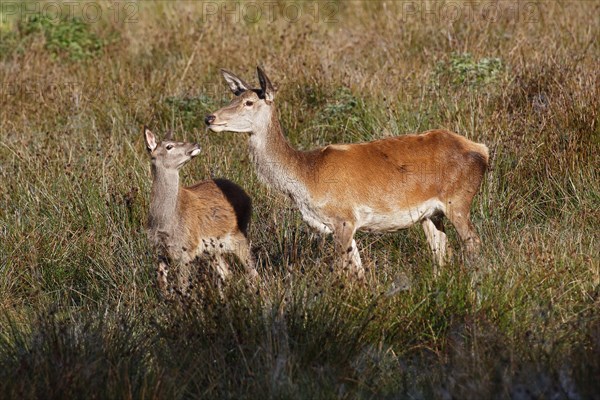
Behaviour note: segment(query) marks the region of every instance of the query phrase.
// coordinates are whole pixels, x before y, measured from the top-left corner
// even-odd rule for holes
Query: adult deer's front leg
[[[334,232],[337,250],[341,257],[342,266],[344,270],[349,269],[359,281],[360,280],[364,279],[365,274],[355,240],[353,238],[355,231],[354,224],[346,221],[336,225]]]

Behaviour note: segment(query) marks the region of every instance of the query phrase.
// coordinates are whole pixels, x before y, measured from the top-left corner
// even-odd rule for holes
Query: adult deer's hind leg
[[[447,236],[446,236],[443,223],[442,216],[437,216],[425,219],[421,222],[429,245],[433,254],[434,260],[438,267],[443,267],[448,261],[452,255],[452,251],[448,244]]]
[[[470,202],[467,204],[461,204],[457,202],[446,214],[448,218],[453,224],[465,247],[466,253],[470,260],[474,259],[478,254],[480,249],[481,243],[480,239],[473,225],[470,220]]]
[[[470,211],[473,199],[475,195],[479,190],[481,182],[487,168],[487,161],[480,153],[474,152],[469,152],[463,166],[464,170],[459,179],[465,183],[456,194],[455,192],[452,197],[447,200],[445,214],[455,227],[465,247],[465,252],[469,260],[473,260],[478,254],[480,249],[481,243],[480,239],[473,225],[470,220]]]

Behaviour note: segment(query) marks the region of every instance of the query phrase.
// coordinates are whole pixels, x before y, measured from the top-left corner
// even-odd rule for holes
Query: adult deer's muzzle
[[[206,125],[210,126],[216,119],[216,116],[214,115],[208,115],[205,117],[205,121]]]

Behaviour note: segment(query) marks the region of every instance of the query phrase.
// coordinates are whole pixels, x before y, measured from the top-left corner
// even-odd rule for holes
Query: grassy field
[[[11,2],[0,4],[0,399],[128,398],[341,399],[451,398],[577,399],[600,398],[600,73],[600,6],[595,1],[525,2],[290,2],[262,3],[180,2],[73,2],[69,3]],[[356,142],[444,127],[490,147],[491,165],[471,211],[484,246],[479,261],[468,267],[457,261],[434,275],[428,246],[420,227],[383,235],[358,235],[357,240],[367,271],[367,284],[359,287],[334,269],[333,241],[311,231],[288,200],[259,182],[249,161],[245,134],[207,132],[202,118],[229,101],[230,94],[218,71],[224,67],[255,83],[255,65],[262,65],[277,88],[278,111],[291,144],[302,149],[337,142]],[[172,128],[178,138],[200,143],[205,151],[181,172],[185,184],[210,177],[225,177],[241,184],[254,199],[255,211],[250,233],[261,279],[258,290],[248,290],[240,267],[221,297],[210,278],[202,281],[191,305],[185,307],[161,300],[154,283],[154,260],[145,235],[151,176],[142,136],[143,124],[160,133]],[[455,250],[461,248],[452,228],[448,234]]]

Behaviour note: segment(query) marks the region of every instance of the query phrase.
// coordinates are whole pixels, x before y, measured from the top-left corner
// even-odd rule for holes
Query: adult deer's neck
[[[262,122],[256,124],[249,143],[251,158],[255,165],[259,177],[268,184],[283,192],[294,195],[305,187],[306,171],[305,165],[306,157],[304,153],[293,148],[284,137],[275,106],[271,104],[270,115],[266,115]]]
[[[151,191],[151,197],[149,213],[148,227],[152,230],[167,232],[171,232],[172,228],[177,222],[176,218],[177,210],[177,202],[179,190],[179,175],[178,171],[157,167],[153,164],[152,169],[153,181]]]

